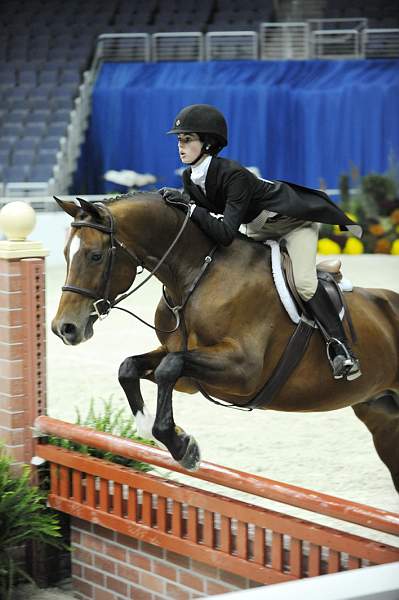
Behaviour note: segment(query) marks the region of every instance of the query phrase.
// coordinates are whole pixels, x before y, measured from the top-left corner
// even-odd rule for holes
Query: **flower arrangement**
[[[364,233],[361,240],[340,231],[339,226],[322,225],[319,238],[318,250],[319,254],[351,254],[374,253],[399,255],[399,165],[392,159],[390,167],[386,174],[371,173],[361,178],[357,169],[353,168],[350,177],[347,173],[342,175],[340,181],[341,207],[351,219],[361,225]],[[350,193],[350,187],[355,188],[355,193]]]

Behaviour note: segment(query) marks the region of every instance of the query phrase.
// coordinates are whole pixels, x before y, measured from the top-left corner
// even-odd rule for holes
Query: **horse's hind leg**
[[[399,493],[399,398],[394,392],[387,392],[387,394],[352,407],[357,417],[366,425],[373,437],[373,441],[377,452],[380,458],[388,468],[392,477],[395,488]]]
[[[143,378],[154,381],[154,371],[166,354],[166,351],[162,346],[154,351],[145,354],[128,357],[120,364],[118,379],[125,393],[136,422],[137,430],[138,435],[145,439],[153,439],[152,429],[154,421],[154,417],[148,411],[143,400],[140,387],[140,379]]]

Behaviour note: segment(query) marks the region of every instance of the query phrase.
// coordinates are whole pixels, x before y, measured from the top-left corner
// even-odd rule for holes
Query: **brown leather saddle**
[[[328,294],[334,306],[337,313],[341,316],[341,321],[344,315],[349,315],[345,300],[341,290],[338,284],[342,280],[341,265],[341,260],[338,258],[334,259],[324,260],[316,265],[318,281],[321,283]],[[284,246],[281,246],[281,252],[282,268],[286,283],[288,288],[300,314],[307,314],[306,308],[297,291],[294,280],[291,260]]]

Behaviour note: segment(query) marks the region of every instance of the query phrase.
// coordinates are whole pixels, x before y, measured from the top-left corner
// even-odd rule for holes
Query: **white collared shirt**
[[[201,188],[205,195],[206,194],[205,183],[208,170],[212,157],[213,156],[207,156],[204,160],[197,165],[191,165],[191,174],[190,178],[193,183]]]

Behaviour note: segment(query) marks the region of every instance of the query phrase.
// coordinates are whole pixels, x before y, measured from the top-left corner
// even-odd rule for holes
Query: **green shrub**
[[[78,408],[75,407],[76,413],[76,417],[75,424],[92,428],[99,431],[151,445],[155,444],[151,441],[142,439],[138,436],[132,417],[126,417],[123,408],[119,409],[115,408],[112,403],[112,399],[101,401],[103,402],[102,411],[96,412],[94,405],[94,401],[92,398],[87,415],[83,418]],[[107,460],[142,471],[146,472],[154,469],[154,467],[145,463],[113,454],[96,448],[92,448],[82,444],[76,443],[70,440],[49,436],[49,443],[67,449],[72,450]]]
[[[60,528],[56,514],[46,507],[46,496],[35,486],[31,486],[29,466],[25,466],[21,474],[15,476],[12,471],[12,460],[5,452],[4,448],[0,448],[0,599],[5,600],[11,600],[15,581],[17,577],[32,581],[29,576],[14,558],[13,551],[28,541],[41,541],[57,547],[62,547]]]

